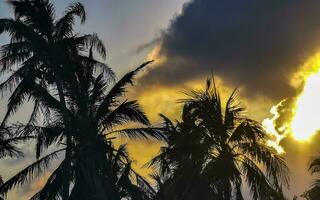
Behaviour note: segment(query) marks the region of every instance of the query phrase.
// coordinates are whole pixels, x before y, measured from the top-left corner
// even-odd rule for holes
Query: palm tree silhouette
[[[159,190],[156,199],[176,200],[213,199],[225,200],[234,199],[244,199],[241,188],[245,185],[247,186],[252,195],[253,199],[284,199],[282,190],[282,186],[288,184],[288,169],[283,159],[277,154],[276,150],[266,145],[268,137],[259,123],[246,117],[243,113],[244,109],[237,100],[236,90],[233,92],[223,108],[220,96],[214,81],[208,80],[205,90],[192,91],[188,94],[188,98],[180,101],[183,105],[183,111],[180,122],[174,123],[163,115],[164,123],[163,127],[168,138],[166,145],[162,147],[160,153],[147,164],[158,169],[158,173],[154,175]]]
[[[313,183],[308,190],[306,190],[302,196],[304,198],[308,200],[315,200],[320,198],[320,180],[318,179],[316,179]],[[311,174],[319,174],[320,170],[320,158],[319,156],[315,158],[314,158],[311,163],[309,167],[309,172],[310,170]]]
[[[1,50],[2,54],[0,59],[1,73],[5,73],[13,70],[15,71],[5,82],[0,85],[0,90],[3,91],[10,89],[15,88],[9,100],[8,109],[2,124],[6,122],[9,116],[25,101],[28,96],[32,96],[35,100],[35,111],[41,106],[40,99],[45,97],[38,96],[38,91],[52,86],[56,87],[59,95],[59,103],[62,109],[63,118],[65,126],[69,128],[69,117],[67,111],[64,89],[67,83],[75,80],[74,71],[79,65],[77,64],[87,59],[81,55],[81,51],[85,51],[90,46],[96,50],[102,57],[105,57],[105,49],[102,43],[96,35],[87,35],[79,36],[74,34],[73,27],[75,20],[75,16],[79,17],[82,23],[86,20],[86,15],[83,6],[79,3],[72,4],[67,8],[63,17],[57,20],[56,18],[54,5],[47,0],[9,0],[8,2],[12,7],[14,12],[15,18],[10,18],[0,19],[0,34],[6,32],[10,35],[11,39],[10,43],[2,46]],[[65,178],[63,199],[67,199],[69,192],[69,181],[70,177],[67,172],[70,171],[70,162],[65,163],[66,173]],[[71,138],[71,133],[66,140],[67,145],[66,154],[67,160],[70,160],[71,152],[70,148]],[[30,122],[35,118],[33,113]],[[14,68],[18,65],[17,69]]]
[[[49,179],[45,187],[33,199],[39,199],[68,198],[78,199],[80,194],[82,199],[118,199],[126,195],[144,195],[138,186],[144,185],[148,189],[152,189],[143,178],[131,171],[129,159],[125,155],[123,146],[121,151],[113,149],[111,139],[106,140],[103,135],[105,131],[117,125],[132,121],[148,124],[147,119],[135,101],[123,102],[118,105],[117,97],[122,95],[127,84],[132,82],[133,76],[148,63],[143,65],[135,71],[129,73],[114,86],[106,96],[105,90],[106,86],[105,78],[113,78],[113,72],[103,64],[93,59],[93,50],[96,50],[103,58],[105,54],[105,49],[101,41],[94,35],[76,36],[73,32],[74,17],[78,15],[83,23],[85,19],[85,13],[82,5],[78,3],[70,5],[61,19],[55,20],[54,6],[48,1],[42,0],[20,1],[8,1],[14,9],[15,19],[0,19],[0,33],[7,32],[11,35],[11,43],[2,46],[2,56],[0,61],[2,65],[2,73],[13,70],[17,63],[19,68],[0,86],[1,91],[15,89],[10,97],[7,113],[3,121],[3,126],[8,118],[23,102],[29,96],[36,100],[34,110],[27,125],[14,125],[15,135],[27,137],[37,137],[37,147],[36,152],[38,160],[4,183],[0,189],[3,194],[13,187],[24,183],[44,170],[52,159],[66,150],[65,158]],[[150,128],[122,129],[111,133],[129,133],[130,137],[142,136],[147,137],[151,134],[158,137]],[[60,143],[66,139],[66,148],[61,148],[49,154],[42,156],[42,152],[51,144]],[[36,121],[40,111],[46,111],[46,126],[37,126]],[[136,184],[130,184],[128,176],[134,173]],[[99,68],[104,71],[96,78],[92,75]],[[74,184],[73,190],[69,196],[70,183]],[[83,56],[84,50],[89,50],[89,56]],[[107,171],[112,167],[115,172]],[[87,153],[80,154],[80,150]],[[109,177],[102,178],[103,174]],[[89,185],[92,190],[87,190]]]
[[[140,199],[151,199],[155,193],[153,189],[146,180],[131,169],[131,162],[125,151],[125,145],[117,149],[113,146],[112,140],[119,134],[124,135],[130,138],[146,138],[163,139],[162,133],[151,127],[148,120],[135,101],[126,101],[122,95],[126,92],[125,87],[132,82],[133,76],[151,62],[146,62],[135,70],[128,73],[121,79],[109,90],[107,89],[108,82],[104,78],[105,73],[101,73],[95,78],[93,68],[88,67],[85,71],[78,70],[77,74],[79,78],[77,83],[71,85],[73,87],[66,91],[66,99],[68,103],[68,112],[71,117],[70,125],[73,129],[72,134],[70,179],[69,182],[73,184],[72,190],[68,199],[119,199],[123,198]],[[37,154],[38,160],[5,182],[0,188],[1,193],[5,193],[13,187],[23,184],[32,179],[34,175],[40,175],[54,158],[66,148],[61,148],[49,154],[42,156],[43,150],[47,149],[50,145],[62,142],[67,135],[67,130],[63,123],[61,108],[53,96],[44,100],[45,104],[50,106],[50,116],[44,116],[47,126],[28,125],[21,125],[15,126],[15,135],[32,136],[37,137]],[[66,157],[52,174],[42,190],[31,199],[58,199],[62,197],[63,193],[63,178],[65,174],[64,162],[68,159]],[[131,122],[134,122],[142,125],[142,127],[121,129],[118,128]]]

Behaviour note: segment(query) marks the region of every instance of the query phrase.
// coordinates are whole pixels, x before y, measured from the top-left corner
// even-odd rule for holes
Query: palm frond
[[[235,127],[230,136],[229,139],[230,142],[242,142],[246,141],[251,142],[256,142],[267,141],[268,137],[265,131],[262,126],[258,123],[253,121],[247,120],[245,120]]]
[[[240,104],[237,100],[237,90],[235,89],[230,96],[226,104],[225,115],[224,123],[226,127],[227,128],[231,130],[233,129],[235,125],[234,123],[237,122],[238,119],[242,117],[242,112],[245,110],[244,107],[240,106]]]
[[[40,46],[46,44],[46,41],[30,27],[28,26],[18,19],[17,20],[9,18],[3,18],[1,19],[0,20],[0,34],[4,33],[4,32],[8,33],[11,37],[11,42],[19,42],[27,40],[28,41],[33,44],[36,44]]]
[[[23,153],[15,146],[9,142],[5,140],[1,139],[0,140],[0,158],[7,157],[5,156],[15,157],[19,157],[23,155]]]
[[[2,125],[4,125],[7,121],[10,116],[16,111],[18,107],[22,105],[23,102],[27,100],[30,96],[30,88],[34,87],[33,86],[33,80],[23,79],[25,80],[22,80],[13,93],[9,99],[7,111],[4,118],[2,122]]]
[[[317,157],[313,159],[309,167],[309,171],[313,174],[315,173],[319,173],[320,171],[320,157]]]
[[[64,162],[62,161],[58,167],[54,171],[50,176],[46,183],[41,190],[34,195],[30,200],[60,200],[60,198],[62,195],[62,186],[64,174],[63,170]]]
[[[104,60],[106,56],[106,51],[105,47],[103,43],[100,39],[97,34],[93,33],[95,34],[89,34],[79,37],[77,37],[74,39],[75,43],[79,45],[79,50],[84,50],[91,49],[91,48],[97,52]]]
[[[53,30],[53,22],[55,19],[55,10],[53,4],[49,1],[40,0],[23,1],[11,0],[7,2],[12,5],[14,10],[15,18],[21,20],[26,24],[39,32],[43,35],[48,39],[49,39],[51,34]]]
[[[71,14],[79,17],[81,21],[81,23],[84,23],[86,20],[86,14],[84,6],[79,2],[75,2],[77,3],[73,3],[68,6],[66,10],[66,15],[69,14]]]
[[[260,169],[254,162],[249,159],[244,159],[243,163],[242,164],[242,171],[243,171],[248,184],[252,193],[254,199],[260,199],[264,200],[275,199],[284,200],[282,191],[277,186],[271,185],[271,184],[268,180],[268,178],[264,176],[264,174]]]
[[[105,129],[109,129],[117,125],[121,125],[128,122],[136,122],[140,123],[144,125],[150,125],[149,121],[145,114],[140,108],[136,101],[127,101],[129,102],[124,102],[117,107],[109,113],[106,113],[106,116],[101,116],[102,118],[97,120],[101,121],[100,122],[99,125],[101,125]]]
[[[169,118],[162,114],[159,114],[160,118],[161,117],[163,121],[162,125],[166,128],[164,129],[170,129],[168,130],[173,129],[175,128],[175,126],[171,120]]]
[[[163,129],[161,128],[148,127],[144,128],[131,128],[125,129],[115,130],[111,132],[107,133],[107,135],[115,133],[115,134],[119,134],[130,139],[142,139],[140,138],[149,139],[153,139],[161,141],[166,141],[166,138],[164,134],[163,133]]]
[[[7,78],[7,80],[6,80],[0,84],[0,91],[2,95],[7,92],[9,91],[10,93],[12,92],[11,90],[17,86],[21,80],[23,75],[26,72],[23,70],[26,70],[25,67],[21,67]]]
[[[32,136],[17,136],[13,137],[11,136],[7,138],[1,138],[0,141],[0,158],[2,158],[7,156],[14,157],[19,157],[23,156],[23,153],[20,148],[17,147],[17,144],[30,140],[35,138]]]
[[[269,147],[265,144],[257,142],[254,143],[250,142],[243,142],[245,143],[240,143],[239,146],[245,155],[250,156],[256,162],[262,165],[266,168],[268,178],[271,181],[275,184],[282,183],[286,186],[289,184],[289,174],[290,172],[284,160],[274,149]]]
[[[133,80],[134,76],[146,66],[154,61],[149,61],[144,63],[135,70],[128,73],[121,78],[112,88],[106,96],[100,106],[100,107],[97,112],[96,118],[99,119],[103,116],[104,116],[107,111],[108,113],[108,107],[110,107],[110,103],[111,104],[115,103],[116,99],[120,96],[125,92],[125,87],[129,84],[133,84]]]
[[[84,23],[86,19],[86,15],[85,10],[82,4],[78,2],[77,3],[73,3],[67,7],[64,16],[55,23],[55,37],[60,38],[69,37],[73,36],[74,33],[73,28],[75,22],[75,18],[73,17],[78,16],[80,19],[82,24],[83,23]]]
[[[58,153],[65,150],[66,149],[60,149],[49,154],[36,161],[18,173],[8,180],[2,185],[0,187],[0,193],[3,194],[7,193],[8,191],[14,187],[23,185],[24,184],[29,181],[35,176],[39,176],[43,171],[45,169],[48,167],[49,163],[53,158],[57,158]]]
[[[52,127],[48,126],[40,129],[40,132],[37,133],[36,152],[36,157],[37,159],[41,156],[42,152],[48,148],[49,146],[58,141],[62,141],[63,137],[62,135],[64,130],[64,128],[62,127]]]

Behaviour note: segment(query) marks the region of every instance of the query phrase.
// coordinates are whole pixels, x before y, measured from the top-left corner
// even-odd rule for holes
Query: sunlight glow
[[[262,125],[263,127],[266,131],[269,134],[270,138],[267,142],[267,144],[268,146],[273,148],[280,154],[282,154],[286,152],[280,144],[281,141],[285,136],[281,134],[279,134],[277,128],[276,130],[276,126],[275,122],[280,116],[280,115],[277,110],[279,106],[281,106],[283,101],[280,102],[280,103],[276,105],[271,108],[270,113],[274,115],[273,116],[272,118],[267,118],[263,120]]]
[[[320,56],[320,52],[311,57],[303,64],[298,72],[291,78],[291,84],[299,93],[296,97],[292,97],[287,99],[284,99],[279,103],[271,108],[270,112],[273,117],[264,119],[262,125],[270,137],[270,141],[267,142],[269,146],[275,148],[280,153],[285,153],[285,152],[280,143],[282,139],[289,136],[300,142],[309,142],[312,138],[320,129]]]
[[[296,107],[294,116],[292,120],[291,125],[293,137],[297,140],[302,141],[306,141],[320,130],[320,114],[319,116],[320,110],[320,73],[319,71],[316,73],[311,75],[306,79],[305,84],[303,91],[299,96],[296,103]]]

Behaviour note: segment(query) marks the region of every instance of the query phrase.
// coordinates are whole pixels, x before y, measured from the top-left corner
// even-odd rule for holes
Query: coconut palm
[[[8,18],[0,19],[0,34],[7,32],[11,39],[9,44],[3,45],[1,49],[1,56],[0,61],[1,73],[5,73],[14,71],[8,79],[0,85],[0,90],[5,91],[9,89],[15,88],[9,100],[7,113],[3,121],[3,125],[7,120],[29,96],[33,96],[35,103],[35,110],[41,105],[40,100],[35,95],[35,89],[52,87],[56,87],[59,95],[59,103],[61,107],[64,123],[67,128],[70,120],[68,114],[65,99],[64,89],[68,84],[76,79],[74,75],[75,68],[79,67],[79,63],[87,59],[80,53],[87,50],[89,46],[93,47],[102,57],[105,57],[105,49],[103,45],[96,35],[85,35],[81,36],[75,35],[73,27],[75,22],[75,17],[79,17],[82,23],[86,20],[86,15],[83,6],[79,3],[72,4],[67,8],[63,17],[59,19],[56,18],[55,9],[52,3],[47,0],[9,0],[8,3],[13,7],[14,18]],[[69,188],[68,181],[69,177],[66,173],[64,187],[64,198],[65,200],[69,192]],[[68,144],[67,146],[66,157],[70,158],[71,151]],[[67,136],[66,143],[71,143],[71,136]],[[66,171],[69,172],[70,164],[66,162]]]
[[[316,179],[310,187],[302,196],[304,198],[308,200],[315,200],[320,198],[320,180],[318,179]],[[320,170],[320,157],[318,156],[312,161],[309,167],[309,172],[310,170],[311,174],[319,174]]]
[[[78,74],[80,82],[76,85],[79,88],[71,89],[68,96],[72,98],[68,101],[71,106],[71,112],[74,113],[72,122],[77,129],[74,134],[75,142],[75,151],[74,155],[77,159],[72,163],[75,167],[75,175],[77,178],[74,182],[74,187],[71,195],[71,199],[120,199],[124,198],[135,199],[150,199],[154,193],[152,187],[141,177],[131,170],[127,157],[123,160],[120,156],[119,162],[114,169],[114,163],[112,156],[115,151],[118,156],[120,151],[113,148],[112,139],[118,134],[125,135],[131,138],[150,138],[161,139],[163,135],[149,127],[150,123],[135,101],[127,101],[121,96],[124,94],[126,85],[132,82],[133,76],[150,62],[146,62],[135,70],[127,74],[121,79],[108,91],[102,74],[95,78],[92,75],[92,71],[83,71],[82,74]],[[145,126],[142,128],[133,128],[119,129],[119,127],[133,122]],[[135,184],[133,184],[129,177],[130,172],[134,174]]]
[[[226,103],[226,107],[223,107],[219,93],[214,82],[208,80],[205,90],[192,91],[188,94],[188,98],[181,100],[183,104],[183,112],[181,117],[181,121],[174,123],[164,116],[164,127],[168,139],[166,145],[162,147],[160,153],[147,165],[155,167],[159,171],[154,176],[157,181],[159,189],[156,199],[177,200],[185,200],[200,199],[207,200],[217,199],[221,200],[238,199],[244,199],[242,192],[242,186],[248,187],[253,199],[284,199],[282,189],[282,187],[288,185],[288,169],[283,159],[275,150],[267,145],[268,136],[258,122],[248,118],[243,113],[244,109],[237,100],[236,91],[231,94]]]
[[[9,0],[8,2],[13,8],[15,19],[9,18],[0,19],[0,34],[5,32],[9,34],[11,38],[10,44],[6,44],[1,47],[1,60],[0,58],[1,73],[9,73],[13,72],[9,78],[1,84],[0,88],[2,92],[15,88],[9,102],[7,113],[4,122],[12,114],[28,95],[33,85],[39,84],[43,87],[50,85],[56,85],[59,97],[64,98],[63,89],[64,83],[74,77],[75,68],[79,67],[78,63],[87,58],[82,56],[80,52],[89,50],[88,46],[93,47],[105,58],[105,49],[101,41],[94,35],[88,35],[80,36],[74,35],[73,26],[75,21],[74,17],[78,15],[83,23],[86,17],[83,6],[79,3],[72,4],[66,9],[65,14],[61,19],[56,19],[54,7],[48,0]],[[61,104],[65,103],[60,98]]]
[[[161,133],[149,127],[150,123],[135,101],[128,101],[124,99],[125,87],[132,82],[134,75],[150,62],[146,62],[135,70],[127,74],[121,79],[110,89],[108,89],[108,82],[104,78],[104,73],[99,74],[96,78],[93,74],[94,72],[90,66],[83,71],[77,71],[77,75],[80,77],[77,84],[69,85],[78,88],[69,88],[66,92],[66,101],[68,104],[68,112],[71,117],[70,123],[72,128],[71,164],[70,171],[71,177],[69,181],[73,186],[68,199],[119,199],[124,198],[137,199],[150,199],[154,194],[152,187],[148,184],[146,180],[131,169],[131,162],[125,152],[125,146],[115,148],[112,141],[118,134],[126,136],[130,138],[148,138],[163,139]],[[0,190],[3,194],[17,185],[21,185],[32,179],[36,175],[40,175],[47,167],[52,159],[65,150],[62,144],[61,148],[49,154],[43,155],[43,153],[50,145],[63,142],[67,131],[64,125],[61,109],[55,97],[47,97],[42,101],[48,104],[50,116],[45,116],[46,126],[26,125],[20,125],[16,126],[16,135],[28,136],[32,135],[37,137],[36,153],[39,159],[0,186]],[[65,158],[52,174],[45,185],[32,199],[58,199],[62,197],[63,193],[63,178],[65,175],[64,161],[68,158]],[[135,122],[135,128],[129,128],[123,129],[119,128],[121,125]],[[136,124],[140,124],[139,128]]]

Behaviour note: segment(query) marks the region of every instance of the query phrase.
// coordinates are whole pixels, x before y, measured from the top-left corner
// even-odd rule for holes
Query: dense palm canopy
[[[0,158],[7,156],[13,157],[23,155],[14,144],[31,139],[35,141],[36,161],[0,185],[0,194],[4,195],[13,188],[25,184],[41,174],[54,164],[55,168],[41,190],[32,197],[33,200],[71,199],[100,200],[119,200],[123,199],[144,200],[156,199],[167,200],[186,200],[201,199],[215,200],[244,199],[242,189],[247,186],[254,199],[278,200],[283,198],[282,187],[288,184],[288,170],[283,160],[274,149],[266,145],[268,138],[259,123],[244,116],[243,108],[239,106],[235,92],[230,96],[224,108],[214,82],[208,81],[205,90],[192,91],[187,99],[182,100],[183,108],[181,120],[174,123],[163,115],[164,125],[160,128],[153,128],[136,101],[127,100],[125,96],[127,86],[133,83],[134,76],[151,62],[146,62],[136,69],[126,74],[116,83],[113,71],[102,62],[106,55],[105,47],[96,34],[82,35],[75,34],[74,27],[77,18],[84,24],[87,15],[81,3],[70,4],[61,18],[57,18],[53,4],[48,0],[8,0],[15,15],[11,18],[0,19],[0,34],[7,33],[11,41],[0,48],[0,75],[10,75],[0,86],[0,91],[5,94],[10,93],[7,111],[0,128]],[[120,135],[133,139],[139,138],[161,140],[166,143],[159,154],[149,164],[160,170],[154,175],[159,189],[157,193],[149,183],[132,169],[131,161],[124,145],[117,146],[113,143]],[[33,110],[27,123],[10,124],[10,118],[25,102],[32,100]]]
[[[75,21],[75,16],[80,17],[82,23],[85,21],[85,12],[83,6],[79,3],[72,4],[66,9],[65,14],[61,19],[56,19],[54,7],[48,0],[16,0],[18,1],[10,0],[9,3],[13,8],[15,17],[0,19],[0,33],[8,33],[11,39],[10,43],[6,44],[1,47],[1,57],[0,59],[1,73],[9,73],[13,72],[9,78],[0,86],[2,92],[15,88],[11,96],[8,106],[8,110],[4,122],[23,102],[30,95],[37,98],[34,91],[40,86],[46,88],[53,85],[61,90],[59,87],[63,87],[63,82],[74,79],[74,70],[80,66],[77,64],[87,59],[80,53],[89,49],[88,47],[94,47],[104,58],[105,54],[105,50],[103,45],[96,35],[87,35],[79,36],[74,34],[73,26]]]
[[[159,173],[154,175],[158,183],[159,191],[157,195],[157,199],[175,200],[198,199],[217,199],[221,200],[238,199],[245,199],[242,193],[243,187],[248,187],[253,199],[283,199],[282,187],[288,185],[288,169],[283,159],[277,154],[276,150],[266,145],[268,137],[259,123],[244,116],[243,114],[244,108],[240,107],[235,91],[228,99],[225,107],[223,107],[219,93],[214,83],[208,80],[206,90],[192,91],[187,99],[181,100],[183,104],[183,110],[181,121],[174,123],[164,116],[164,127],[168,138],[167,143],[161,150],[159,154],[148,164],[159,170]]]
[[[100,40],[94,35],[76,36],[73,29],[76,15],[80,18],[81,22],[85,21],[86,15],[83,6],[79,3],[72,4],[67,8],[63,17],[57,20],[56,18],[54,5],[47,0],[9,0],[8,3],[13,7],[14,18],[8,18],[0,19],[0,34],[7,33],[10,37],[10,43],[2,46],[0,62],[1,68],[0,72],[3,73],[14,71],[6,81],[0,85],[0,90],[5,91],[9,89],[15,88],[9,100],[7,112],[3,121],[2,127],[8,119],[28,97],[32,97],[35,102],[35,111],[42,106],[44,97],[38,94],[47,95],[44,90],[52,86],[57,88],[64,124],[69,129],[69,123],[70,119],[67,114],[64,93],[64,89],[68,83],[74,81],[76,77],[74,73],[79,64],[86,59],[80,53],[86,50],[89,46],[94,47],[104,58],[105,54],[104,47]],[[69,190],[68,180],[71,176],[66,174],[65,178],[63,199],[66,200]],[[70,146],[71,138],[71,134],[68,134],[67,141],[66,157],[70,158],[71,154]],[[65,172],[70,171],[70,163],[66,161],[65,166]],[[33,113],[30,122],[33,121],[35,113]]]
[[[140,176],[130,168],[131,162],[125,150],[125,145],[118,148],[113,147],[112,139],[119,134],[132,138],[149,138],[162,139],[161,133],[152,128],[148,127],[150,125],[148,120],[135,101],[127,101],[121,97],[125,91],[125,87],[128,83],[132,83],[132,77],[148,63],[146,63],[135,70],[127,74],[121,79],[108,91],[107,83],[103,80],[103,73],[95,77],[86,74],[87,78],[82,80],[78,83],[79,89],[71,89],[66,95],[69,107],[68,112],[72,117],[71,123],[73,128],[72,135],[71,177],[70,181],[74,185],[69,198],[72,199],[89,199],[120,199],[125,197],[129,197],[133,199],[150,199],[154,192],[152,188],[143,177]],[[63,143],[67,131],[63,123],[60,107],[54,108],[55,103],[48,102],[46,103],[54,106],[47,110],[51,115],[45,116],[46,126],[32,125],[19,125],[11,128],[16,130],[16,135],[31,136],[37,137],[36,151],[38,160],[7,181],[0,187],[0,191],[5,192],[17,185],[20,185],[32,179],[34,175],[38,175],[45,170],[51,160],[64,150],[63,145],[59,145],[60,149],[43,156],[42,153],[51,145],[55,145]],[[57,199],[61,197],[62,187],[64,172],[63,164],[66,159],[64,159],[50,177],[43,189],[32,198],[35,199]],[[134,122],[145,126],[143,127],[122,129],[118,127],[130,122]],[[49,100],[57,101],[53,97]],[[92,71],[88,71],[85,73],[92,73]]]
[[[7,113],[1,126],[8,127],[17,138],[36,138],[36,162],[27,167],[0,186],[0,190],[3,195],[14,187],[25,183],[43,172],[54,158],[61,158],[64,151],[65,156],[49,178],[45,186],[31,199],[101,199],[119,199],[123,198],[140,199],[150,199],[154,192],[150,185],[140,176],[131,169],[131,163],[125,150],[125,145],[115,149],[112,141],[117,133],[129,136],[134,138],[141,137],[147,138],[152,137],[157,139],[161,138],[161,134],[148,127],[150,123],[135,101],[126,101],[123,97],[127,84],[132,83],[133,76],[148,63],[127,74],[108,91],[108,87],[114,78],[113,72],[104,64],[95,60],[93,55],[96,50],[104,59],[105,55],[105,48],[96,35],[87,35],[79,36],[74,34],[73,27],[76,15],[80,18],[81,22],[85,22],[85,12],[83,6],[79,3],[72,4],[66,9],[65,14],[61,19],[56,19],[54,7],[48,0],[14,0],[8,1],[14,9],[15,18],[0,19],[0,33],[7,32],[11,38],[10,43],[1,47],[1,73],[9,73],[14,71],[8,79],[0,85],[0,91],[14,90],[9,100]],[[34,103],[34,109],[27,124],[6,125],[7,120],[19,107],[22,103],[31,98]],[[115,127],[132,122],[143,125],[143,127],[114,130]],[[46,152],[53,144],[55,150],[50,153]]]

